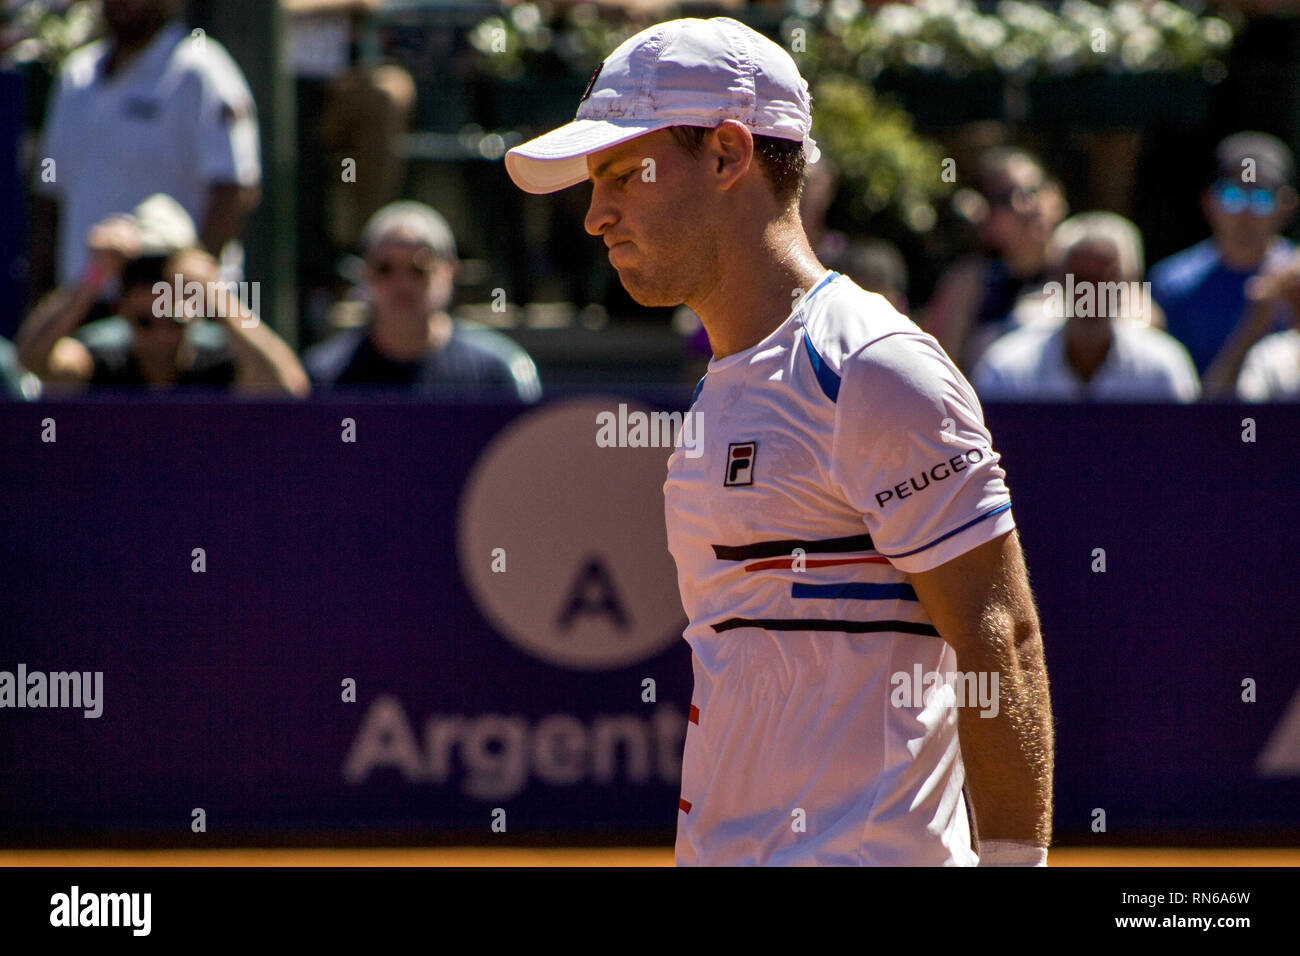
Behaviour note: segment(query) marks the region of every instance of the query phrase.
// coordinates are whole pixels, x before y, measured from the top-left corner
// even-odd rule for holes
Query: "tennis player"
[[[888,304],[817,262],[799,220],[798,200],[805,164],[817,161],[808,87],[785,50],[732,19],[677,20],[653,26],[621,44],[595,72],[573,122],[509,151],[505,163],[514,183],[531,194],[592,181],[586,231],[601,238],[626,290],[645,306],[690,306],[706,328],[714,355],[691,403],[712,436],[702,455],[671,454],[665,491],[668,540],[678,571],[696,682],[684,752],[675,859],[689,864],[1045,865],[1051,825],[1052,726],[1041,635],[1003,471],[973,389],[934,339]]]

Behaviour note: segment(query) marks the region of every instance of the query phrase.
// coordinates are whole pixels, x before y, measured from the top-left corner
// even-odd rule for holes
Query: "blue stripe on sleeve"
[[[890,559],[907,557],[930,548],[988,518],[992,517],[1010,509],[1012,503],[1007,503],[971,520],[957,528],[920,547],[904,553],[891,555],[879,552]]]

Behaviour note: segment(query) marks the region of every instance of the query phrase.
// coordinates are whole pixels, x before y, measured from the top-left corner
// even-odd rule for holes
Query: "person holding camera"
[[[49,392],[89,385],[123,388],[191,386],[228,387],[251,393],[275,391],[304,397],[310,390],[307,376],[291,348],[220,282],[216,259],[199,247],[193,223],[180,204],[160,193],[144,201],[132,214],[109,216],[89,231],[87,264],[77,281],[49,293],[23,322],[15,341],[20,362],[52,388]],[[101,295],[116,301],[116,316],[80,328]]]

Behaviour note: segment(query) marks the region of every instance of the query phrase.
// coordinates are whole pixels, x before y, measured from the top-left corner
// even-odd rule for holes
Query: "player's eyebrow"
[[[592,180],[603,177],[608,172],[610,168],[617,165],[622,162],[627,162],[630,157],[622,156],[616,156],[606,160],[598,165],[589,175]]]

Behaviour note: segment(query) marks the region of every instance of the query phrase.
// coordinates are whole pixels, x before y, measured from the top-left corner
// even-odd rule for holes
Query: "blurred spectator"
[[[1266,313],[1273,311],[1268,304],[1272,299],[1287,302],[1293,324],[1291,328],[1267,335],[1251,347],[1245,356],[1235,386],[1236,397],[1247,402],[1300,402],[1300,264],[1292,264],[1286,271],[1262,278],[1255,308]]]
[[[1062,190],[1032,155],[1020,150],[996,147],[980,156],[977,173],[978,194],[964,192],[965,215],[977,225],[985,256],[961,260],[945,271],[917,323],[934,336],[962,371],[971,369],[989,343],[1007,330],[1006,319],[1022,295],[1040,292],[1046,279],[1047,249],[1052,232],[1066,215],[1067,207]]]
[[[906,292],[908,281],[907,265],[899,249],[892,242],[876,238],[852,239],[840,254],[826,262],[827,267],[844,274],[865,290],[878,293],[888,300],[896,310],[905,315],[909,314],[909,304]]]
[[[1249,308],[1248,288],[1251,278],[1283,270],[1295,256],[1293,246],[1277,234],[1296,208],[1292,153],[1281,141],[1262,133],[1244,132],[1225,138],[1216,149],[1213,179],[1201,195],[1202,210],[1211,227],[1213,236],[1154,265],[1149,273],[1153,295],[1165,312],[1168,330],[1187,348],[1205,382],[1207,395],[1230,395],[1247,350],[1272,329],[1285,328],[1289,321],[1279,301],[1258,309]]]
[[[85,267],[87,232],[113,213],[126,213],[150,195],[161,192],[174,197],[200,226],[202,244],[215,255],[222,256],[228,277],[238,278],[242,253],[234,241],[259,198],[260,166],[257,119],[253,100],[239,68],[215,39],[189,31],[176,19],[180,0],[103,0],[107,37],[69,56],[51,96],[34,181],[31,240],[33,301],[56,284],[71,284]]]
[[[366,24],[381,5],[380,0],[279,0],[289,18],[288,44],[296,81],[298,153],[297,168],[301,188],[317,190],[319,201],[298,203],[297,251],[299,292],[309,343],[327,335],[330,308],[346,288],[337,268],[343,253],[357,247],[363,227],[371,215],[400,196],[407,171],[402,139],[408,133],[416,100],[416,86],[411,74],[397,63],[358,62]]]
[[[1236,394],[1241,401],[1261,403],[1266,402],[1300,402],[1300,327],[1271,334],[1252,347],[1247,356],[1237,383]]]
[[[1141,235],[1134,224],[1121,216],[1098,213],[1088,213],[1073,217],[1069,226],[1062,225],[1057,228],[1049,245],[1049,280],[1059,284],[1068,270],[1063,271],[1063,249],[1076,241],[1082,232],[1105,241],[1114,249],[1117,270],[1127,284],[1137,282],[1145,273],[1144,243]],[[1008,332],[1029,326],[1058,325],[1064,317],[1063,309],[1053,302],[1048,290],[1060,299],[1064,293],[1064,288],[1049,284],[1022,295],[1007,322]],[[1127,289],[1119,302],[1126,317],[1139,325],[1165,329],[1164,313],[1147,292],[1150,286],[1139,286],[1140,295],[1129,295]],[[1112,290],[1104,288],[1103,295]]]
[[[76,386],[87,384],[127,388],[183,385],[236,386],[251,393],[269,389],[304,395],[310,390],[306,375],[290,347],[232,296],[221,295],[222,309],[212,308],[220,284],[216,261],[198,247],[194,226],[183,208],[168,196],[156,195],[143,202],[131,215],[112,215],[89,231],[88,265],[78,282],[47,295],[26,319],[16,338],[20,362],[47,382]],[[111,282],[120,285],[116,316],[78,329],[99,295]],[[203,317],[220,311],[220,326]],[[187,285],[194,281],[202,295],[192,295]]]
[[[7,339],[0,337],[0,400],[32,400],[40,395],[40,382],[36,377],[22,367],[18,360],[15,348]]]
[[[505,388],[524,401],[537,401],[541,389],[534,363],[524,350],[499,332],[451,318],[447,310],[453,296],[459,258],[452,233],[443,217],[423,203],[401,201],[386,206],[371,217],[362,234],[366,289],[369,297],[368,319],[362,327],[344,331],[309,350],[303,358],[313,382],[321,386],[380,385],[471,391]]]
[[[1097,212],[1075,215],[1056,228],[1048,255],[1056,276],[1043,303],[1057,313],[1048,320],[1013,331],[990,345],[970,378],[982,401],[1140,401],[1193,402],[1199,397],[1198,379],[1187,351],[1167,333],[1135,318],[1144,312],[1142,245],[1139,232],[1129,220],[1111,213]]]

